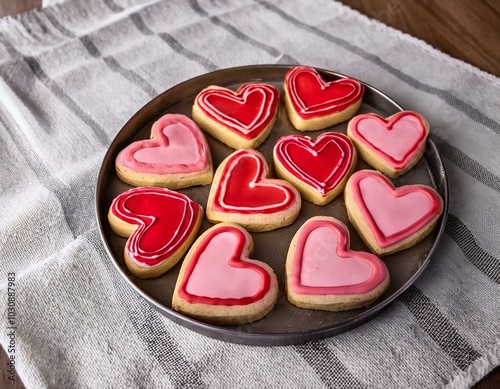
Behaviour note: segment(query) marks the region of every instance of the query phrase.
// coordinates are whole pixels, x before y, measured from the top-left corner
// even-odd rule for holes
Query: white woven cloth
[[[500,364],[500,80],[441,53],[419,41],[369,19],[333,1],[308,2],[297,0],[264,1],[238,0],[214,1],[71,0],[0,21],[0,341],[5,349],[12,345],[7,312],[15,303],[15,372],[29,388],[160,388],[173,387],[270,388],[285,387],[466,388],[475,383]],[[217,69],[241,65],[279,63],[308,65],[342,72],[379,88],[407,109],[418,111],[430,120],[432,136],[443,158],[450,183],[450,212],[445,233],[429,267],[410,289],[370,322],[339,336],[298,346],[265,348],[231,344],[202,336],[176,324],[155,311],[120,276],[105,253],[96,224],[94,194],[97,177],[105,151],[123,124],[152,97],[184,80]],[[9,286],[8,273],[16,280]]]

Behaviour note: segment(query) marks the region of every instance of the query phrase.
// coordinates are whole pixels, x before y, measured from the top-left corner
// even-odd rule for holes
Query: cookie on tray
[[[327,132],[322,134],[312,141],[310,137],[293,135],[284,136],[277,141],[273,150],[274,168],[277,176],[288,181],[298,189],[304,199],[318,205],[325,205],[332,201],[343,189],[347,180],[356,167],[357,155],[356,150],[351,140],[345,135],[341,133]]]
[[[358,81],[351,78],[341,78],[334,81],[326,82],[323,78],[313,67],[297,66],[288,71],[285,77],[284,87],[285,95],[285,103],[290,121],[297,130],[306,131],[321,130],[347,120],[353,117],[361,105],[365,87]]]
[[[213,168],[210,150],[203,133],[191,119],[181,114],[166,114],[152,124],[151,139],[136,141],[124,148],[117,156],[115,163],[116,171],[119,178],[126,183],[136,186],[150,186],[165,187],[171,189],[176,189],[199,185],[210,184],[213,178]]]
[[[224,222],[238,223],[250,231],[270,231],[293,223],[300,211],[301,205],[301,198],[299,192],[287,181],[269,178],[270,174],[267,162],[261,153],[253,149],[237,150],[229,155],[217,168],[207,202],[206,213],[208,220],[213,223]]]
[[[366,252],[349,250],[350,241],[348,229],[343,223],[333,217],[321,216],[316,216],[305,222],[297,232],[291,243],[286,262],[286,291],[289,301],[298,307],[312,309],[332,311],[340,311],[365,307],[377,300],[388,288],[390,281],[389,273],[384,263],[376,255]]]
[[[278,287],[277,277],[271,267],[263,262],[248,258],[253,253],[253,241],[251,236],[245,229],[235,224],[223,223],[212,227],[199,237],[190,249],[183,262],[174,291],[172,302],[172,309],[194,318],[207,322],[220,325],[243,324],[255,321],[266,315],[273,307],[277,299]]]
[[[128,238],[124,251],[125,265],[134,276],[144,279],[158,277],[174,266],[189,248],[195,238],[203,220],[203,208],[183,194],[163,188],[153,187],[138,187],[122,193],[113,200],[108,213],[108,218],[111,228],[117,235]]]
[[[392,178],[395,178],[405,173],[418,163],[424,152],[427,138],[429,133],[429,125],[426,119],[418,113],[410,111],[402,111],[386,118],[381,117],[375,114],[366,114],[358,115],[349,121],[347,133],[354,143],[359,153],[360,157],[373,167]]]
[[[230,147],[235,149],[250,148],[257,148],[268,136],[274,125],[277,115],[279,100],[279,91],[272,85],[254,82],[242,85],[235,91],[215,85],[209,86],[201,91],[196,97],[192,109],[192,117],[203,130]]]
[[[395,188],[391,181],[380,172],[372,170],[362,170],[356,172],[349,178],[344,191],[345,203],[349,219],[367,246],[375,253],[381,256],[404,250],[413,246],[419,242],[432,232],[436,226],[443,211],[443,201],[440,195],[431,187],[420,184],[405,185]]]

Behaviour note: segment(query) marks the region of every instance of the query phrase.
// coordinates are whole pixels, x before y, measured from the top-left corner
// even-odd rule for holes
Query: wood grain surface
[[[443,52],[477,67],[485,71],[500,77],[500,0],[415,0],[411,1],[397,0],[341,0],[341,2],[368,16],[420,39]],[[41,0],[0,0],[0,17],[17,14],[41,6]],[[13,389],[25,389],[21,379],[18,374],[14,382],[8,381],[7,368],[7,356],[4,350],[0,348],[0,388]],[[474,387],[476,389],[500,389],[500,367],[498,367]]]

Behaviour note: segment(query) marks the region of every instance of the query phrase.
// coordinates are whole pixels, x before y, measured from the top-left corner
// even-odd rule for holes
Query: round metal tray
[[[331,215],[345,223],[349,227],[352,250],[368,250],[349,223],[342,194],[327,206],[317,206],[304,200],[298,219],[290,226],[269,232],[252,234],[255,244],[253,258],[267,262],[276,272],[279,282],[278,300],[272,311],[262,319],[249,324],[236,326],[216,326],[192,319],[171,309],[172,294],[180,267],[180,263],[158,279],[142,280],[131,275],[124,264],[123,252],[126,239],[117,236],[111,231],[107,218],[110,204],[117,195],[131,188],[116,177],[114,162],[118,152],[133,141],[149,138],[152,123],[165,113],[181,113],[191,117],[191,107],[198,92],[208,85],[218,85],[233,89],[244,83],[259,81],[271,84],[278,88],[281,94],[278,118],[270,136],[258,149],[272,164],[272,148],[279,137],[289,134],[299,134],[289,122],[283,103],[283,79],[290,66],[274,65],[260,65],[225,69],[194,78],[177,85],[158,96],[138,111],[119,132],[111,144],[102,163],[96,190],[96,210],[101,236],[109,256],[120,273],[144,299],[160,312],[175,322],[204,335],[230,342],[266,346],[298,344],[333,336],[356,327],[372,318],[410,286],[427,266],[443,232],[448,208],[448,190],[445,170],[434,143],[429,138],[424,156],[412,170],[392,182],[397,186],[415,183],[430,185],[438,191],[444,200],[444,211],[437,227],[428,237],[412,248],[383,258],[390,272],[391,284],[385,294],[370,307],[342,312],[331,312],[300,309],[289,303],[284,292],[285,278],[285,261],[290,241],[297,230],[306,220],[315,215]],[[398,104],[378,90],[365,84],[365,93],[359,113],[373,112],[385,117],[402,110]],[[234,150],[206,134],[213,156],[214,169]],[[205,208],[210,185],[180,190]],[[322,131],[300,133],[314,138],[324,131],[346,132],[347,121]],[[327,82],[345,76],[330,71],[317,69]],[[199,235],[212,225],[205,218]],[[359,159],[357,169],[370,168],[365,162]]]

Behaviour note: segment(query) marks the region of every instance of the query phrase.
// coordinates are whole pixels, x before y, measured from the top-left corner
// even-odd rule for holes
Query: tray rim
[[[119,273],[126,281],[149,305],[174,322],[203,335],[216,339],[232,343],[256,346],[276,346],[297,345],[307,342],[331,337],[355,328],[371,319],[383,310],[410,287],[421,275],[428,266],[433,255],[444,232],[448,214],[449,198],[449,191],[448,180],[444,164],[436,146],[429,136],[427,140],[424,158],[430,153],[434,159],[435,167],[429,170],[438,169],[444,206],[435,238],[422,263],[415,273],[401,287],[382,302],[371,306],[359,314],[333,326],[329,325],[308,331],[284,332],[269,333],[236,331],[233,326],[231,328],[209,324],[189,317],[165,306],[150,296],[134,283],[115,258],[109,243],[105,237],[103,223],[107,223],[107,218],[101,217],[104,196],[103,192],[104,182],[112,172],[106,172],[106,167],[112,158],[112,147],[118,139],[123,130],[136,120],[140,113],[149,107],[159,103],[167,96],[189,83],[194,83],[198,80],[206,78],[212,78],[225,74],[238,73],[242,71],[273,69],[287,70],[298,65],[259,64],[225,68],[193,77],[174,85],[146,103],[131,116],[119,130],[107,149],[100,166],[95,192],[95,210],[99,233],[107,255]],[[358,80],[368,89],[391,103],[399,112],[405,109],[393,99],[378,89],[363,81]],[[341,73],[321,68],[312,67],[322,74],[327,74],[334,77],[341,78],[350,77]]]

